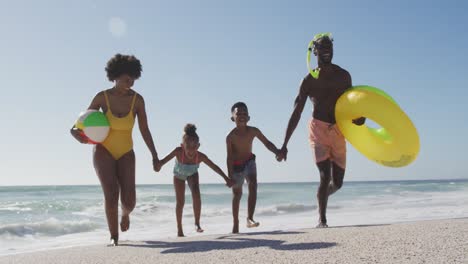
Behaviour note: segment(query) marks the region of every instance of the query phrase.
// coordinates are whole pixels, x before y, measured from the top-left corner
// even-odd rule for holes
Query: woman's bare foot
[[[130,225],[130,221],[128,213],[127,215],[122,215],[120,224],[121,230],[122,232],[126,232],[129,229]]]
[[[328,225],[326,223],[320,222],[319,223],[316,227],[317,228],[328,228]]]
[[[238,223],[236,223],[238,224],[234,223],[232,231],[233,234],[235,234],[239,233],[239,227]]]
[[[110,242],[108,245],[110,247],[114,246],[118,246],[118,237],[111,237]]]
[[[201,233],[205,231],[201,228],[201,226],[200,225],[196,225],[195,224],[196,232]]]
[[[179,230],[178,233],[178,235],[176,236],[181,237],[185,237],[185,236],[182,230]]]
[[[260,223],[255,221],[252,219],[247,218],[247,227],[250,228],[257,227],[261,224]]]

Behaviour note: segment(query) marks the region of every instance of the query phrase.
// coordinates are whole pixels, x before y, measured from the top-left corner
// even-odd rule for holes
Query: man
[[[320,173],[320,184],[317,192],[317,196],[319,207],[319,222],[317,227],[327,227],[326,212],[328,197],[342,187],[345,172],[346,162],[346,144],[345,139],[337,127],[335,117],[335,105],[338,99],[346,90],[352,86],[351,76],[348,72],[337,65],[332,64],[333,52],[333,40],[330,33],[317,34],[314,38],[312,50],[318,61],[318,68],[304,78],[300,86],[299,93],[295,100],[294,110],[291,116],[288,124],[284,141],[282,148],[278,156],[278,160],[287,159],[287,145],[299,121],[307,99],[309,97],[314,106],[313,117],[309,124],[309,140],[315,156],[315,161]],[[353,120],[353,124],[362,125],[365,121],[364,117]]]

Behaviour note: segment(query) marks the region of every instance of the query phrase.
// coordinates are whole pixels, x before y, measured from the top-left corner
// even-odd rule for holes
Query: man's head
[[[331,64],[331,63],[333,56],[333,39],[331,33],[322,33],[315,35],[313,41],[313,53],[317,56],[319,65],[322,64]]]
[[[231,111],[232,117],[231,115],[231,120],[237,124],[235,125],[246,125],[250,118],[248,111],[247,105],[243,102],[237,102],[231,107]]]

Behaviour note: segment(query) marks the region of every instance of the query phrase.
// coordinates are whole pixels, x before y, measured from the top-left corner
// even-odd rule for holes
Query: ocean
[[[100,186],[13,186],[0,188],[0,256],[40,250],[95,244],[106,244],[109,239],[103,203],[103,194]],[[327,217],[329,226],[362,225],[392,223],[409,221],[468,217],[468,180],[425,180],[414,181],[346,182],[341,190],[330,197]],[[315,227],[318,220],[316,193],[317,183],[260,183],[258,189],[257,206],[255,219],[261,223],[258,228],[247,229],[245,225],[248,192],[245,185],[240,210],[240,232],[257,232],[279,230],[290,230]],[[131,226],[128,232],[120,234],[120,240],[150,240],[176,237],[175,204],[175,194],[172,185],[138,185],[137,190],[137,205],[131,216]],[[231,190],[222,184],[201,184],[202,204],[201,226],[206,230],[203,234],[226,234],[232,231]],[[190,190],[186,187],[186,202],[184,210],[184,231],[186,236],[201,236],[195,232]]]

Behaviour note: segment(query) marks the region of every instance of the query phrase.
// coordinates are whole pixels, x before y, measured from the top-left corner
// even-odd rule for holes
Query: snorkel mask
[[[320,69],[312,69],[310,66],[310,62],[311,56],[315,42],[316,42],[320,39],[326,37],[333,41],[333,38],[331,33],[327,32],[328,33],[322,33],[316,34],[312,40],[310,42],[308,46],[307,57],[306,56],[307,64],[307,65],[309,72],[314,79],[318,79]]]

